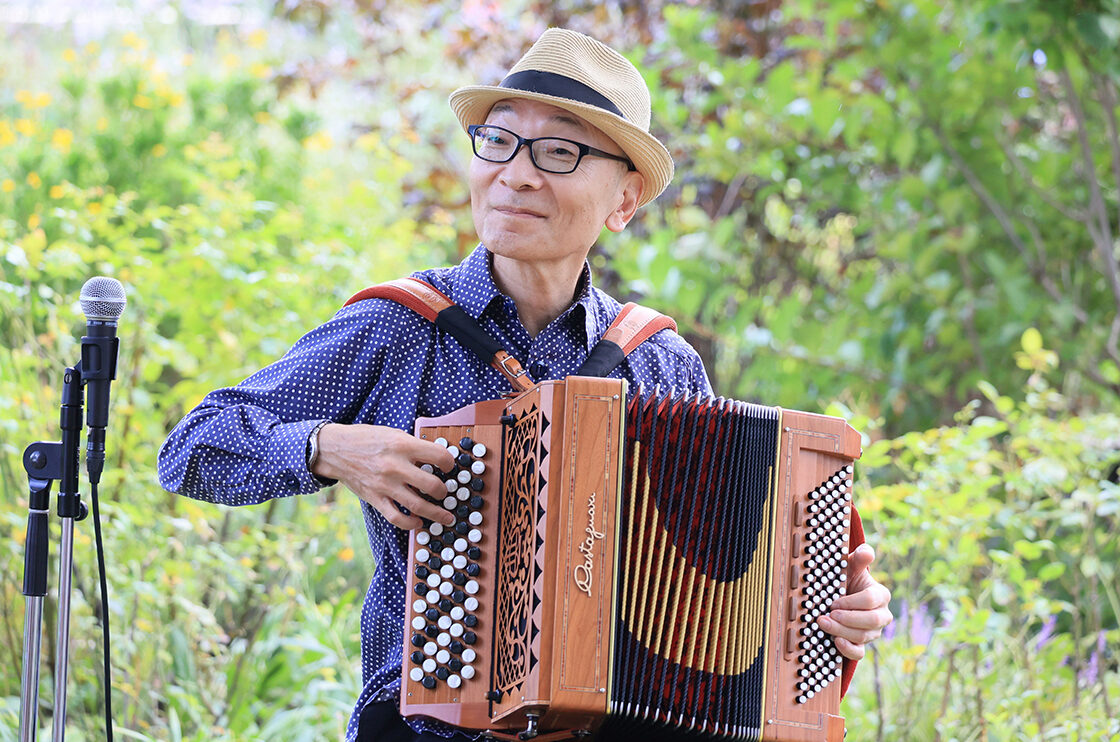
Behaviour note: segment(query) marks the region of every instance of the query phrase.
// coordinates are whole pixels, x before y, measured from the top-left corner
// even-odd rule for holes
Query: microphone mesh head
[[[100,276],[89,279],[83,286],[80,295],[80,304],[82,311],[88,320],[116,321],[123,312],[126,302],[126,296],[122,284],[114,278]]]

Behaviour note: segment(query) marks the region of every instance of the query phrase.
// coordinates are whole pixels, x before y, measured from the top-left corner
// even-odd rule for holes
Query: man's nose
[[[543,173],[533,164],[529,146],[522,145],[511,160],[503,164],[499,179],[502,184],[513,189],[518,189],[526,187],[535,188],[539,187],[543,179]]]

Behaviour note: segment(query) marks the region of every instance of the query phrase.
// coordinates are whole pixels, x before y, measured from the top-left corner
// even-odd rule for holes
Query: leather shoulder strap
[[[344,306],[371,298],[380,298],[394,301],[410,309],[449,333],[483,360],[504,375],[516,391],[522,392],[532,388],[533,382],[517,360],[512,356],[495,340],[487,334],[474,318],[441,292],[423,280],[408,277],[369,287],[351,297]]]
[[[626,304],[608,328],[578,371],[577,375],[605,377],[626,358],[637,347],[662,329],[677,329],[676,324],[672,319],[647,307],[630,302]]]

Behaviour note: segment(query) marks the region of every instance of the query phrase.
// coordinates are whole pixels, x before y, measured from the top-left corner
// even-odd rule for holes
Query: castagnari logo
[[[583,592],[590,597],[593,580],[594,557],[593,548],[596,540],[603,539],[605,534],[595,530],[595,506],[596,494],[592,492],[588,501],[588,525],[585,531],[587,535],[583,542],[579,543],[578,550],[584,557],[584,562],[574,567],[574,577],[577,587]]]

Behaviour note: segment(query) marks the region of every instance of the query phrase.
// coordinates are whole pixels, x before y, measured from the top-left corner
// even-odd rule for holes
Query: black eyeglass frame
[[[475,125],[469,125],[467,130],[472,143],[472,150],[476,156],[485,161],[501,164],[512,161],[520,151],[523,146],[528,148],[531,161],[536,168],[544,172],[555,174],[569,174],[577,169],[585,156],[591,155],[626,163],[629,171],[634,172],[638,170],[629,158],[616,155],[567,138],[553,136],[532,138],[524,138],[512,131],[503,127],[489,124]],[[550,170],[541,166],[536,159],[532,145],[536,142],[543,140],[552,140],[564,142],[577,148],[579,155],[571,170],[562,171]],[[517,140],[517,145],[506,159],[499,160],[485,157],[478,153],[476,133],[479,128],[495,129],[505,133]]]

